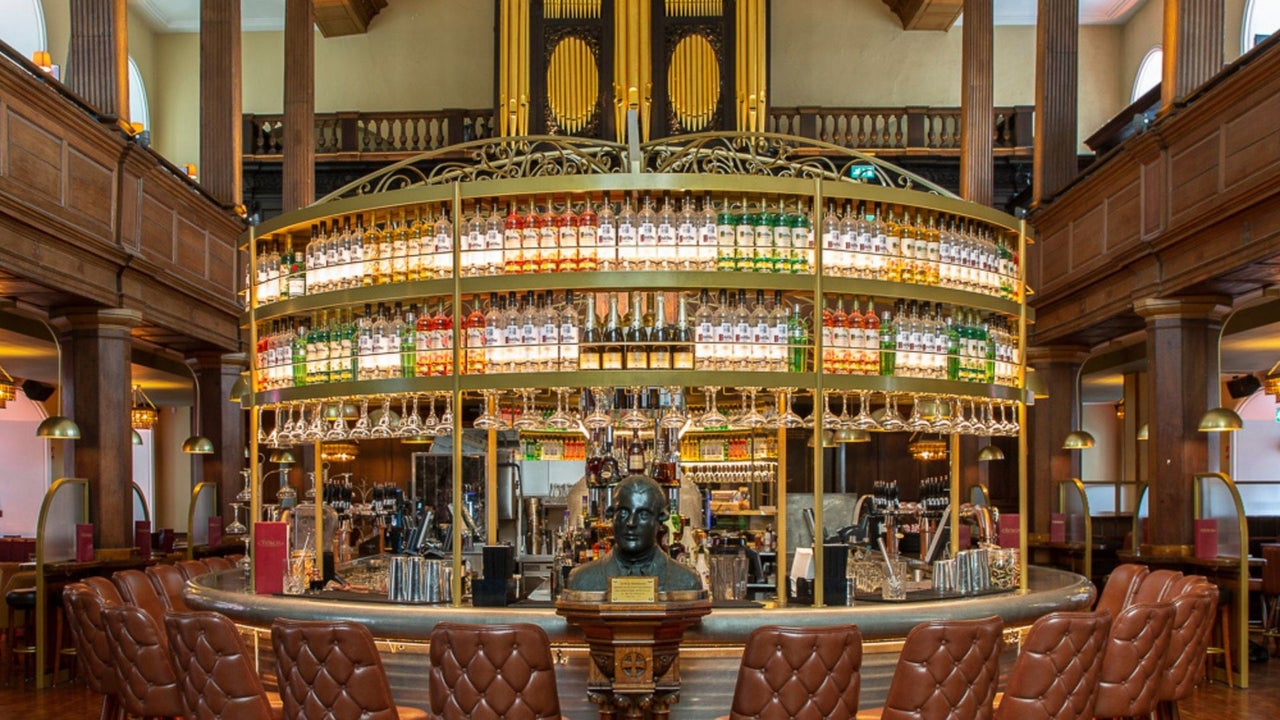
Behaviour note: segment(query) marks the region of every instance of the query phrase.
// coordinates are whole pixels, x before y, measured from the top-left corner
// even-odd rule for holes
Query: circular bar
[[[772,608],[766,612],[756,608],[718,608],[685,634],[681,652],[682,699],[676,710],[680,717],[695,720],[718,717],[728,712],[744,641],[752,629],[764,624],[810,626],[855,623],[864,637],[861,706],[872,707],[883,701],[901,642],[911,627],[925,619],[961,619],[1000,616],[1005,624],[1005,646],[1001,665],[1012,664],[1018,638],[1036,619],[1050,612],[1087,609],[1093,603],[1095,588],[1085,577],[1060,570],[1031,566],[1026,594],[1016,591],[966,598],[900,603],[860,601],[854,606]],[[256,635],[259,662],[271,667],[270,623],[276,618],[358,621],[367,625],[377,640],[397,703],[426,707],[427,638],[437,622],[501,623],[524,622],[540,625],[551,639],[563,712],[570,717],[591,717],[595,710],[586,697],[587,658],[585,641],[546,603],[531,607],[479,608],[290,596],[246,594],[243,574],[234,570],[197,577],[187,586],[186,599],[193,608],[222,612]]]

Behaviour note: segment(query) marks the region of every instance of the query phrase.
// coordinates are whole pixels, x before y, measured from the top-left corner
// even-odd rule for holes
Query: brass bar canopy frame
[[[1193,475],[1193,519],[1203,519],[1203,500],[1206,483],[1220,482],[1226,489],[1234,505],[1240,540],[1240,546],[1235,579],[1237,590],[1232,596],[1233,612],[1237,620],[1235,638],[1237,685],[1242,689],[1249,689],[1248,668],[1249,664],[1248,617],[1249,594],[1247,590],[1250,580],[1248,555],[1249,545],[1249,533],[1243,501],[1234,480],[1226,473],[1216,472]]]
[[[45,670],[47,666],[49,610],[48,584],[46,580],[46,565],[50,562],[69,558],[50,558],[47,544],[51,527],[58,527],[65,531],[70,524],[74,542],[75,523],[90,523],[90,506],[89,483],[88,479],[64,477],[54,481],[44,495],[38,515],[36,539],[36,609],[35,636],[36,688],[50,687],[51,681]],[[54,507],[55,500],[67,493],[79,494],[79,517],[51,517]],[[56,682],[57,678],[52,678],[52,682]]]
[[[1075,493],[1079,495],[1083,514],[1084,528],[1083,555],[1083,576],[1092,579],[1092,525],[1091,512],[1085,486],[1081,480],[1077,478],[1058,482],[1058,505],[1059,511],[1065,514],[1067,509],[1067,499],[1068,493]]]

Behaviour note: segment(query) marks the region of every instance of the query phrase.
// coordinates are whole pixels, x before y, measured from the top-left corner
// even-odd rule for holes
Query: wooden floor
[[[1216,682],[1200,688],[1182,707],[1182,720],[1244,720],[1280,718],[1280,658],[1273,658],[1269,663],[1250,665],[1251,688],[1247,691],[1229,688]],[[53,688],[38,691],[15,674],[6,672],[0,687],[0,720],[97,720],[100,707],[100,699],[79,682],[65,682]],[[678,705],[674,708],[673,717],[678,720],[680,714]]]

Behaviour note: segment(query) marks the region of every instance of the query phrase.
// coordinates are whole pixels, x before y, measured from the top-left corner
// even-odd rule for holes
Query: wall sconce
[[[135,384],[133,388],[133,401],[130,413],[131,427],[135,429],[152,429],[158,420],[158,412],[156,407],[140,386]]]
[[[182,452],[189,454],[214,454],[214,447],[211,441],[200,434],[200,388],[198,378],[191,366],[184,362],[183,364],[192,374],[194,394],[194,408],[193,435],[185,440],[182,445]]]
[[[1064,440],[1063,449],[1070,450],[1079,450],[1093,448],[1095,444],[1095,439],[1088,431],[1078,430],[1068,434]]]
[[[1115,409],[1116,419],[1119,421],[1124,421],[1126,413],[1125,410],[1125,403],[1123,399],[1116,403],[1115,404]]]
[[[17,385],[13,378],[5,371],[3,367],[0,367],[0,409],[6,407],[8,401],[14,400],[16,396]]]

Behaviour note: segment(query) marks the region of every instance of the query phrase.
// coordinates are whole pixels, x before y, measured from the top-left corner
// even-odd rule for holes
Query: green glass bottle
[[[879,371],[881,376],[894,376],[896,367],[896,351],[897,345],[896,334],[893,319],[887,309],[883,314],[880,329],[880,366]]]
[[[789,354],[788,371],[793,372],[805,372],[807,368],[807,357],[809,341],[808,329],[800,312],[800,308],[796,304],[788,321]]]

